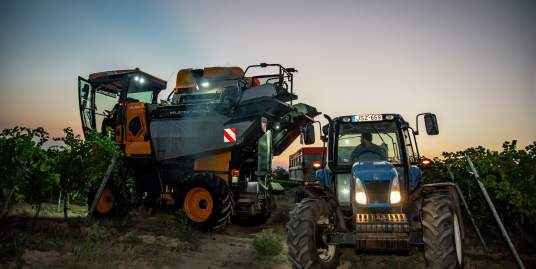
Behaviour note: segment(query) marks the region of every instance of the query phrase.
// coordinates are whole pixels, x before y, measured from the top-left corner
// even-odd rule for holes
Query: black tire
[[[305,191],[301,190],[296,190],[295,193],[295,203],[300,203],[303,199],[308,198],[308,194]]]
[[[290,213],[290,220],[287,225],[287,230],[288,256],[293,268],[299,269],[320,268],[318,269],[329,268],[335,268],[339,265],[341,252],[339,246],[335,245],[325,245],[322,241],[322,233],[323,229],[318,221],[327,218],[331,224],[335,225],[334,221],[335,209],[331,207],[327,201],[321,198],[312,199],[308,197],[299,203]],[[327,252],[325,256],[321,259],[317,249],[326,247]]]
[[[102,198],[102,203],[108,204],[109,208],[108,210],[106,206],[104,208],[100,206],[98,201],[93,213],[93,217],[98,218],[108,218],[124,216],[126,212],[123,199],[115,183],[110,179],[107,184],[104,188],[100,198],[98,199],[101,200]],[[87,198],[88,210],[90,209],[98,188],[96,188],[90,191]]]
[[[230,222],[230,218],[234,211],[234,201],[232,197],[232,193],[226,182],[222,179],[213,174],[207,173],[196,174],[182,183],[179,189],[181,190],[178,206],[186,211],[184,204],[187,193],[194,188],[202,188],[209,192],[212,200],[212,210],[208,218],[201,221],[197,221],[187,216],[192,226],[200,230],[207,231],[216,231],[223,230]]]
[[[422,225],[423,231],[424,253],[426,268],[431,268],[435,269],[444,268],[463,268],[463,233],[462,231],[461,216],[450,196],[445,193],[431,193],[424,196],[422,207]]]

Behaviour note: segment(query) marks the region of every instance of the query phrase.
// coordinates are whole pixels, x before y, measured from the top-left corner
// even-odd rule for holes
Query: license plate
[[[383,115],[381,114],[367,114],[363,115],[355,115],[352,117],[352,121],[354,122],[371,121],[382,121],[383,119]]]

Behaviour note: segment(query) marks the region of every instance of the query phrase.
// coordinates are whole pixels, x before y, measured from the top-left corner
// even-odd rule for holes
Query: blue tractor
[[[463,268],[463,228],[458,198],[453,183],[422,184],[420,179],[422,174],[421,168],[424,159],[420,155],[415,137],[418,133],[418,118],[424,116],[427,135],[435,135],[439,133],[436,116],[430,112],[417,115],[417,127],[415,131],[399,114],[374,114],[345,116],[333,118],[325,116],[329,123],[322,128],[322,140],[327,143],[326,155],[321,168],[316,172],[316,181],[306,182],[303,198],[290,213],[290,220],[288,224],[288,256],[294,268],[334,268],[340,264],[341,247],[353,247],[357,253],[372,253],[379,254],[390,253],[407,254],[412,248],[423,247],[426,268]],[[313,124],[304,127],[303,136],[305,144],[314,143],[315,137]]]

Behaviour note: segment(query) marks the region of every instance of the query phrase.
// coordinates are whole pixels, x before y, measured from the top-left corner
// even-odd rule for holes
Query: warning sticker
[[[237,131],[236,128],[226,128],[223,133],[224,137],[224,142],[228,143],[232,143],[236,142],[236,135]]]

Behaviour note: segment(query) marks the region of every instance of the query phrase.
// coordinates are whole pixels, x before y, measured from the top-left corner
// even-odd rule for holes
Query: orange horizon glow
[[[498,151],[504,141],[518,140],[520,148],[536,140],[536,122],[532,117],[536,112],[536,23],[536,1],[400,1],[396,2],[370,1],[228,1],[159,2],[141,1],[137,3],[114,1],[63,2],[30,0],[6,2],[0,12],[0,129],[18,126],[35,127],[42,126],[53,136],[62,136],[64,127],[72,127],[75,133],[81,133],[77,94],[77,77],[100,71],[139,67],[146,72],[169,81],[168,90],[172,90],[176,71],[185,68],[200,68],[210,66],[246,66],[262,62],[277,63],[296,68],[295,85],[298,101],[315,106],[318,110],[331,116],[374,113],[399,113],[414,127],[416,113],[433,112],[438,118],[440,132],[438,136],[421,135],[417,138],[421,154],[430,158],[438,156],[444,151],[456,151],[480,145]],[[301,146],[296,140],[283,154],[274,158],[274,166],[288,167],[288,156]]]

